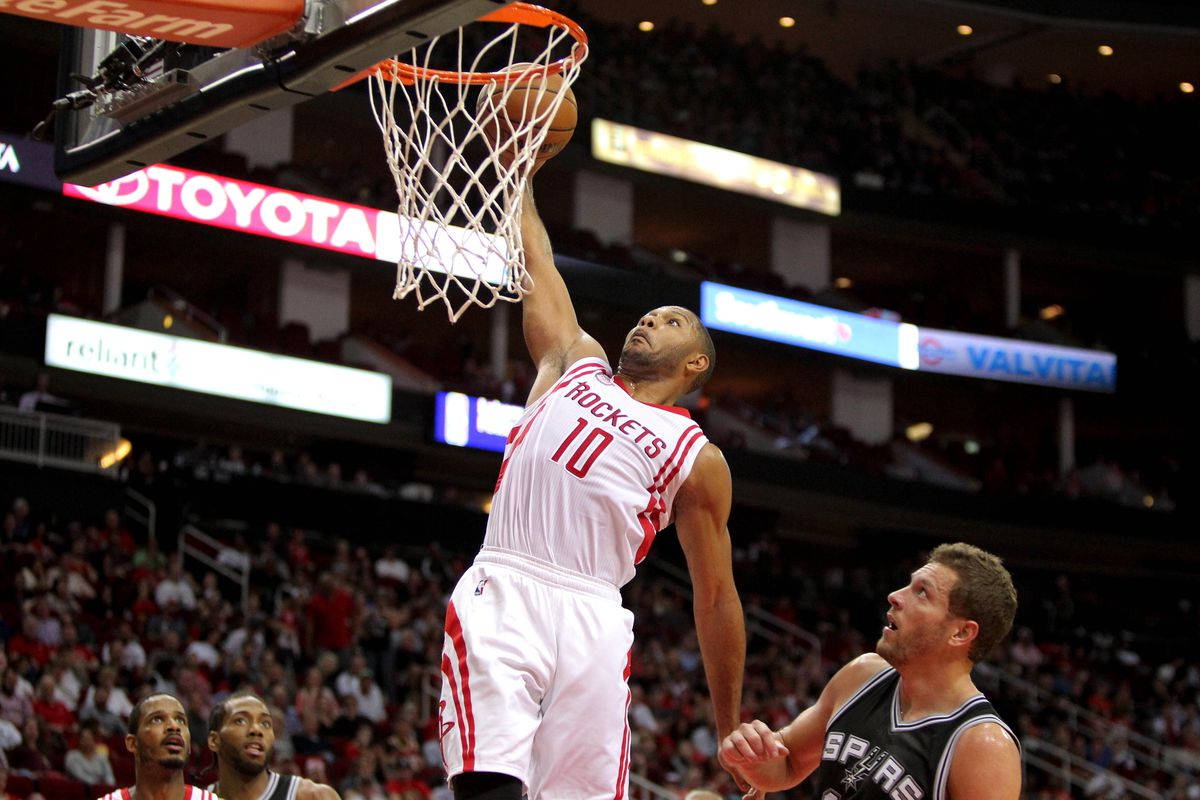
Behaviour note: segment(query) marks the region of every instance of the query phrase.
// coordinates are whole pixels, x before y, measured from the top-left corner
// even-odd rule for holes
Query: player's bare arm
[[[826,727],[835,713],[856,691],[888,666],[878,654],[869,653],[858,657],[841,668],[829,681],[815,704],[778,732],[773,731],[760,720],[742,724],[722,741],[719,753],[722,763],[738,772],[754,787],[762,792],[782,791],[794,787],[810,775],[820,764]]]
[[[947,786],[949,798],[953,800],[1019,800],[1021,786],[1021,768],[1019,751],[1015,743],[1002,726],[994,723],[982,723],[966,730],[955,746]]]
[[[746,649],[743,612],[733,578],[730,538],[727,525],[731,502],[731,477],[724,457],[715,445],[706,444],[697,457],[691,472],[675,500],[674,510],[677,533],[688,564],[693,590],[695,623],[719,737],[724,738],[738,725],[744,663]]]
[[[341,800],[340,796],[337,791],[330,786],[316,783],[308,779],[303,779],[297,788],[296,795],[296,800]]]
[[[550,240],[536,207],[530,180],[522,197],[521,230],[527,270],[534,287],[522,300],[523,331],[528,351],[538,373],[528,399],[530,404],[546,391],[571,363],[586,356],[595,356],[606,360],[605,352],[598,342],[580,328],[574,307],[566,286],[554,263]]]

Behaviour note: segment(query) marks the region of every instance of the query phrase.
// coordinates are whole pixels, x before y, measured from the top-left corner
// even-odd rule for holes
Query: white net
[[[419,309],[441,300],[453,323],[472,305],[488,308],[500,300],[518,302],[532,287],[521,244],[520,209],[526,182],[540,163],[539,152],[588,51],[565,24],[504,24],[502,32],[494,34],[495,24],[479,22],[432,40],[385,65],[371,77],[371,101],[399,198],[398,272],[394,298],[415,294]]]

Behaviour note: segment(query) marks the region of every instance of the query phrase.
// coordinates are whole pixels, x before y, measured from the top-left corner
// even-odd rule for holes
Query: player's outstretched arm
[[[692,583],[695,624],[719,738],[727,736],[739,723],[743,672],[746,647],[742,606],[733,580],[730,538],[727,525],[731,502],[731,481],[728,466],[716,445],[706,444],[699,454],[687,479],[675,500],[675,520],[678,536],[687,561]]]
[[[738,773],[756,789],[765,792],[781,791],[794,787],[810,775],[820,765],[826,727],[841,705],[869,680],[888,666],[877,654],[870,653],[859,657],[842,667],[829,681],[815,704],[778,732],[773,731],[764,723],[758,720],[740,725],[721,742],[719,757],[723,765]]]
[[[554,263],[550,240],[535,204],[532,189],[532,181],[528,181],[522,198],[521,231],[527,271],[534,285],[522,301],[523,330],[527,348],[538,373],[528,399],[530,404],[543,394],[572,362],[587,356],[607,357],[599,343],[581,329],[567,288]]]
[[[1000,725],[993,723],[982,723],[965,731],[955,746],[947,787],[950,800],[1018,800],[1021,793],[1021,767],[1019,751],[1015,743]]]

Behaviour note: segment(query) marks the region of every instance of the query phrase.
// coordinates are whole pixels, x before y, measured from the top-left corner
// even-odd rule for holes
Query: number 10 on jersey
[[[598,427],[592,427],[584,437],[575,445],[566,461],[562,461],[563,457],[576,441],[589,423],[583,418],[579,418],[576,425],[559,446],[550,459],[554,462],[562,463],[566,470],[577,477],[584,479],[598,457],[614,439],[612,434]]]

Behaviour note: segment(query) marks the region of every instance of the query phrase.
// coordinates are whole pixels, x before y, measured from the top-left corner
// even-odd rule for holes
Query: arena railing
[[[193,525],[187,524],[181,528],[178,539],[178,549],[184,558],[192,558],[215,572],[239,585],[241,593],[242,610],[248,609],[251,571],[249,554],[243,552],[245,568],[240,569],[225,563],[221,563],[219,559],[221,552],[232,548],[200,530]]]
[[[0,408],[0,458],[34,465],[38,467],[52,467],[116,477],[122,444],[120,425],[114,423],[39,412],[26,412],[8,408]]]
[[[748,633],[758,635],[770,642],[776,644],[790,640],[807,648],[806,656],[814,658],[820,663],[821,651],[821,640],[814,634],[755,605],[747,603],[743,605]],[[646,563],[668,578],[664,585],[671,591],[690,600],[692,596],[690,585],[690,577],[686,571],[675,565],[658,558],[649,558]]]
[[[1036,684],[988,663],[977,663],[974,669],[976,676],[989,683],[988,690],[998,690],[1002,684],[1006,683],[1025,695],[1037,706],[1058,708],[1067,714],[1066,721],[1072,732],[1088,733],[1081,728],[1085,722],[1095,733],[1112,730],[1113,722],[1057,693],[1049,692]],[[1127,740],[1130,752],[1136,762],[1141,766],[1167,773],[1175,778],[1184,772],[1163,758],[1162,744],[1149,737],[1132,730],[1121,733]]]
[[[156,504],[146,496],[135,490],[127,487],[125,493],[124,515],[126,519],[138,523],[145,529],[148,538],[156,538],[156,521],[157,513]]]
[[[1022,759],[1028,767],[1035,768],[1047,775],[1084,790],[1087,797],[1115,796],[1140,798],[1144,800],[1164,800],[1163,795],[1122,777],[1111,771],[1090,762],[1058,746],[1037,738],[1027,737],[1022,742]]]

